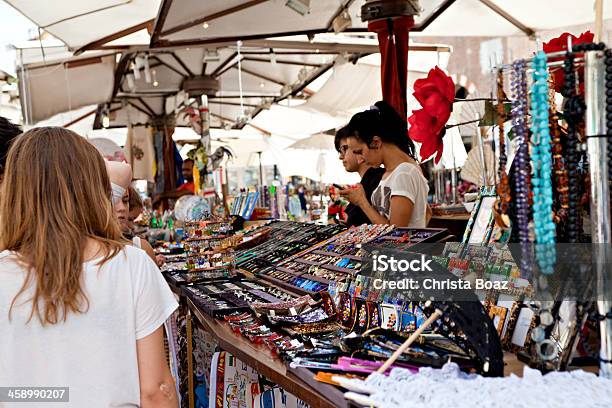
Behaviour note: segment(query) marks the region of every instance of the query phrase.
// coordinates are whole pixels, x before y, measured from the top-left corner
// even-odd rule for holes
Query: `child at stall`
[[[330,201],[328,205],[328,222],[344,224],[347,222],[348,217],[345,211],[345,209],[348,204],[348,202],[344,200],[338,195],[336,190],[334,186],[330,186],[329,191]]]

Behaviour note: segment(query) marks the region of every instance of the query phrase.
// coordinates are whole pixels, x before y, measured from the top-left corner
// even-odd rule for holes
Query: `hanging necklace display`
[[[508,208],[511,198],[509,179],[506,170],[507,158],[505,142],[504,128],[504,124],[506,116],[504,104],[505,97],[503,87],[503,70],[498,70],[497,85],[497,121],[499,132],[499,160],[498,179],[497,192],[498,198],[494,205],[495,213],[495,219],[498,226],[503,229],[507,229],[511,227],[510,219],[507,213]]]
[[[579,124],[582,120],[586,109],[584,102],[577,94],[576,90],[577,84],[577,78],[574,65],[574,53],[567,52],[564,64],[564,74],[565,82],[563,87],[562,94],[566,99],[563,114],[567,124],[567,132],[566,165],[568,172],[568,187],[569,193],[568,212],[566,230],[568,242],[572,243],[579,242],[580,238],[580,212],[579,208],[580,198],[580,175],[579,164],[580,160],[578,128]]]
[[[516,209],[519,237],[522,255],[520,264],[522,276],[528,276],[531,269],[531,258],[529,248],[530,237],[529,230],[529,218],[530,204],[531,170],[529,152],[529,130],[527,124],[527,110],[528,110],[526,64],[525,60],[517,60],[512,66],[511,84],[513,101],[512,118],[513,130],[518,142],[518,147],[515,159],[516,163],[514,167],[514,200]]]
[[[532,157],[534,174],[532,179],[534,198],[534,221],[536,244],[536,258],[541,272],[545,274],[552,274],[556,257],[555,240],[555,227],[552,215],[553,196],[551,179],[552,167],[551,142],[549,123],[548,79],[547,58],[545,52],[538,52],[533,59],[532,65],[533,71],[532,75],[533,83],[531,95],[532,139]]]
[[[568,237],[571,242],[578,242],[580,230],[579,211],[580,199],[579,190],[580,184],[578,166],[580,159],[578,128],[586,109],[583,101],[577,94],[577,78],[573,64],[573,54],[568,52],[564,66],[566,82],[562,93],[567,98],[564,108],[564,115],[568,125],[567,158],[565,167],[562,158],[562,147],[560,141],[560,132],[554,107],[554,100],[549,97],[551,115],[547,119],[549,128],[536,138],[535,131],[533,144],[534,170],[540,173],[537,183],[534,179],[534,186],[544,186],[552,181],[549,169],[551,165],[550,157],[550,145],[546,150],[542,146],[550,142],[550,130],[552,130],[554,159],[554,165],[560,208],[554,216],[561,223],[567,209],[568,229]],[[549,337],[557,319],[560,303],[553,301],[548,289],[547,276],[540,275],[538,279],[539,295],[541,299],[527,303],[537,316],[538,325],[531,331],[531,337],[535,344],[535,357],[546,369],[560,355],[557,342]],[[544,232],[546,238],[551,240],[547,249],[554,249],[554,224],[546,218],[546,222],[550,227],[543,230],[536,225],[536,252],[540,249],[539,233]],[[540,89],[536,89],[536,83],[532,92],[532,118],[542,120],[540,131],[544,129],[544,108],[539,113],[534,107],[535,93],[541,93],[540,102],[545,100],[543,82]],[[537,253],[541,273],[548,274],[552,272],[552,268],[548,268],[549,262],[554,262],[555,256],[552,251],[542,257]],[[534,79],[538,71],[543,75],[547,75],[546,66],[546,54],[538,53],[534,59]],[[544,208],[538,205],[538,201],[534,197],[534,220],[545,215]],[[576,51],[593,47],[590,43],[574,47]],[[568,187],[565,182],[569,182],[568,173],[572,175],[574,184]],[[536,161],[544,166],[538,169]],[[551,207],[547,213],[552,217]],[[552,196],[552,185],[548,189]],[[549,137],[541,138],[547,132]],[[571,202],[575,211],[571,212]],[[544,260],[544,267],[540,261]]]

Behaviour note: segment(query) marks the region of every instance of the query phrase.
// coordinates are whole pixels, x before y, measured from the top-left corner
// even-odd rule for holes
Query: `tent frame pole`
[[[609,317],[612,312],[612,287],[606,267],[610,261],[610,246],[612,235],[610,221],[609,185],[608,183],[607,138],[597,136],[606,134],[606,107],[604,54],[600,51],[585,52],[585,99],[587,107],[586,118],[587,151],[589,159],[591,198],[590,209],[592,241],[594,245],[594,255],[593,266],[595,270],[597,283],[596,294],[598,312],[603,318],[600,322],[600,376],[607,378],[612,378],[612,317]]]

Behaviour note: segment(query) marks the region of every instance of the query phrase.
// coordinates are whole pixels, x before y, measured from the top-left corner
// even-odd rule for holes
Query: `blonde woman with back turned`
[[[61,407],[178,407],[175,386],[166,361],[163,343],[163,323],[177,307],[176,301],[154,263],[147,255],[124,242],[111,205],[111,187],[103,159],[93,146],[74,132],[60,128],[36,128],[18,136],[11,146],[0,192],[0,323],[0,382],[2,386],[35,387],[69,387],[69,401]],[[18,403],[18,407],[34,407],[40,404]]]

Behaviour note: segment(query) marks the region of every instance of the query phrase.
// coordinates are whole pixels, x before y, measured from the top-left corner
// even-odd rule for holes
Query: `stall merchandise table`
[[[316,383],[316,390],[313,386],[314,380],[308,381],[308,377],[312,377],[313,373],[306,369],[293,369],[289,368],[265,346],[253,344],[242,336],[236,334],[225,324],[203,313],[194,303],[187,299],[187,303],[190,311],[200,324],[217,339],[220,347],[251,367],[272,382],[277,384],[285,390],[293,394],[314,408],[348,407],[349,405],[340,389],[326,384]]]

